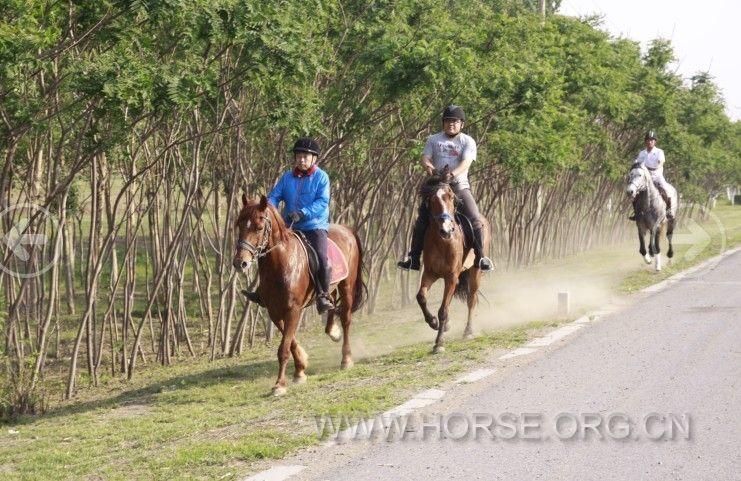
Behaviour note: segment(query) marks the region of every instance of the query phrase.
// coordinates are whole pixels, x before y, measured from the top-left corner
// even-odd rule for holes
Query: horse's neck
[[[651,204],[656,203],[663,206],[663,199],[662,199],[658,189],[654,183],[650,172],[646,173],[647,186],[646,184],[647,199],[647,203]]]

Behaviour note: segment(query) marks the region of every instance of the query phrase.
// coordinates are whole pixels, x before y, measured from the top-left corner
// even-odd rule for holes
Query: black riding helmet
[[[457,119],[465,122],[465,114],[463,108],[459,106],[455,105],[449,105],[444,109],[443,116],[443,120],[450,119]]]
[[[657,140],[657,138],[655,132],[652,130],[650,130],[646,132],[644,140]]]
[[[308,137],[300,137],[295,143],[293,149],[293,153],[301,152],[305,152],[313,154],[319,156],[321,151],[319,144],[312,138]]]

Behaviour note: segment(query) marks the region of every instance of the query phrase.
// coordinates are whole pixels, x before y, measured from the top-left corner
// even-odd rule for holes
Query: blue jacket
[[[303,215],[300,221],[293,224],[292,228],[300,231],[321,229],[329,231],[329,223],[330,182],[328,174],[317,166],[313,174],[297,176],[295,170],[288,171],[280,179],[268,196],[268,200],[274,207],[279,208],[279,202],[284,201],[283,217],[287,224],[291,224],[290,213],[300,211]]]

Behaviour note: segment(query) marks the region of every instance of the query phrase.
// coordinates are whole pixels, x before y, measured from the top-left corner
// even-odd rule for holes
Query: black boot
[[[397,262],[397,266],[401,269],[406,270],[420,270],[420,260],[423,248],[425,232],[427,225],[427,214],[420,212],[413,229],[411,248],[408,255],[404,260]]]
[[[317,288],[317,297],[316,304],[318,313],[322,314],[335,308],[334,304],[330,298],[328,293],[331,280],[331,268],[327,263],[323,267],[323,272],[319,273],[319,279],[317,279],[321,285]]]
[[[258,305],[264,307],[264,305],[260,296],[256,291],[253,292],[245,290],[240,291],[246,296],[249,301]]]
[[[476,229],[473,231],[474,235],[474,252],[475,254],[474,267],[479,267],[482,272],[489,272],[494,270],[493,262],[489,258],[484,255],[483,250],[483,233],[482,229]]]

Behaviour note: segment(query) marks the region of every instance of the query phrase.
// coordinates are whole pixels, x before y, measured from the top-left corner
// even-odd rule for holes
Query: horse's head
[[[420,190],[420,195],[425,199],[431,214],[438,228],[440,236],[444,239],[451,239],[455,231],[456,226],[454,217],[455,211],[455,202],[456,196],[448,183],[452,177],[445,170],[442,175],[434,175],[428,178]]]
[[[633,199],[642,191],[647,189],[650,178],[650,174],[642,162],[636,162],[631,168],[628,175],[628,184],[626,188],[626,194]]]
[[[267,199],[264,195],[258,200],[249,201],[243,193],[242,200],[243,204],[235,225],[235,229],[237,234],[236,251],[233,261],[233,267],[244,272],[251,264],[265,253],[271,240],[275,216],[273,216]]]

